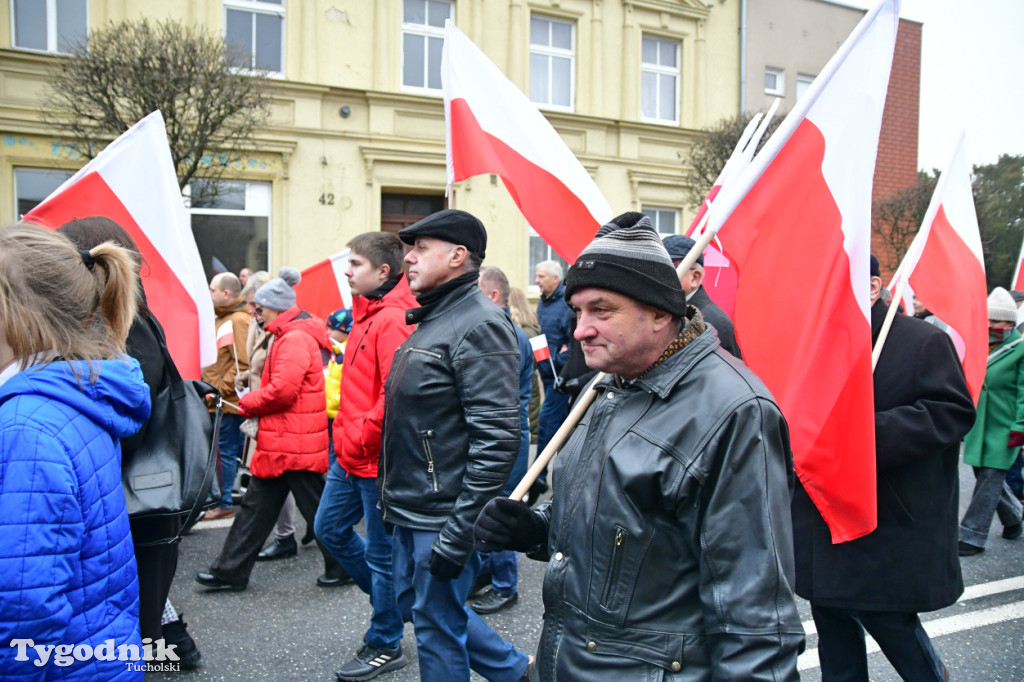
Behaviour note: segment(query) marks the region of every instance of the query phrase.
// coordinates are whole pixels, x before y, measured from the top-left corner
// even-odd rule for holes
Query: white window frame
[[[254,15],[258,14],[273,15],[281,18],[281,39],[280,70],[264,70],[256,67],[256,55],[258,48],[256,37],[256,27],[255,16],[251,22],[251,35],[252,51],[249,57],[253,66],[249,68],[240,69],[244,73],[258,73],[275,78],[283,78],[286,70],[287,36],[286,0],[281,0],[281,4],[266,2],[259,0],[223,0],[222,6],[223,14],[224,38],[227,39],[227,14],[229,9]]]
[[[268,261],[263,267],[257,268],[268,270],[272,259],[273,249],[272,199],[273,193],[272,183],[268,182],[237,180],[222,180],[226,183],[245,185],[245,209],[191,208],[191,185],[187,185],[183,193],[189,215],[190,230],[192,216],[197,215],[258,217],[267,219],[267,255]]]
[[[765,76],[772,75],[776,76],[776,86],[773,90],[766,85],[764,90],[765,94],[774,95],[780,97],[785,97],[785,70],[781,68],[766,66],[765,69]]]
[[[656,230],[662,238],[679,233],[680,221],[680,213],[679,209],[670,207],[647,205],[641,207],[641,213],[648,216],[654,224]],[[672,220],[672,224],[670,229],[663,224],[663,219],[667,216],[671,216]]]
[[[12,187],[13,191],[14,221],[21,220],[23,216],[19,214],[18,204],[20,196],[18,184],[18,176],[20,171],[34,171],[63,175],[67,176],[53,188],[53,192],[74,175],[76,171],[60,168],[49,168],[34,166],[20,165],[16,165],[12,167],[13,175],[13,182]],[[42,197],[40,201],[44,200],[48,197]]]
[[[577,35],[575,21],[554,17],[537,13],[530,16],[531,28],[534,19],[542,20],[554,24],[561,24],[570,27],[570,49],[560,48],[549,45],[540,45],[532,42],[532,34],[529,48],[530,56],[537,55],[549,58],[548,65],[548,86],[547,101],[541,101],[531,100],[539,109],[570,112],[575,112],[575,55]],[[554,104],[552,95],[553,80],[551,70],[551,58],[565,59],[569,60],[569,105]],[[530,77],[533,78],[532,67]]]
[[[668,125],[679,125],[682,96],[681,89],[681,61],[682,57],[680,41],[651,34],[643,34],[641,38],[641,92],[640,113],[642,121],[647,122]],[[661,97],[660,76],[671,76],[675,83],[675,101],[673,105],[674,116],[671,120],[659,116],[651,117],[645,115],[643,111],[643,73],[651,73],[658,77],[656,91],[656,104],[655,111],[660,112]],[[644,38],[654,40],[659,44],[658,55],[661,51],[660,48],[663,43],[669,43],[675,48],[676,56],[676,67],[665,66],[658,63],[651,63],[643,60],[642,46]]]
[[[527,290],[527,294],[531,296],[540,296],[540,289],[535,282],[536,274],[536,265],[547,260],[554,260],[562,263],[562,280],[563,284],[571,263],[566,263],[556,251],[531,227],[529,229],[527,251],[527,264],[528,268],[527,279],[528,285]],[[540,260],[536,262],[530,262],[531,253],[530,242],[533,238],[540,239],[546,248],[546,255]]]
[[[797,102],[799,101],[803,95],[813,82],[817,75],[803,74],[805,73],[798,73],[796,80],[796,89],[795,93]]]
[[[442,88],[429,88],[429,42],[431,38],[444,40],[444,28],[432,26],[428,23],[421,24],[406,22],[404,18],[404,2],[403,5],[403,18],[401,26],[401,32],[402,52],[400,77],[401,81],[401,90],[405,92],[438,96],[442,96]],[[404,38],[406,34],[418,35],[424,38],[424,46],[425,52],[423,56],[424,68],[424,86],[409,85],[404,82],[404,65],[405,61],[404,44]],[[454,10],[455,6],[453,0],[433,0],[437,2],[446,2],[449,7],[449,17],[453,22],[455,18]],[[437,64],[439,70],[442,64]]]
[[[11,35],[11,45],[13,49],[56,54],[67,54],[59,50],[59,37],[57,33],[57,0],[36,0],[36,2],[46,2],[46,38],[47,46],[43,49],[18,46],[16,32],[15,0],[9,0]],[[89,29],[89,0],[85,1],[86,8],[84,32],[83,36],[87,38]]]

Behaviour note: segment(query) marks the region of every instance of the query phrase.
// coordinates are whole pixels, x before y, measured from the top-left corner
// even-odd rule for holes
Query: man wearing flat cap
[[[688,306],[668,254],[647,216],[630,212],[602,227],[568,272],[565,294],[578,320],[574,336],[581,344],[588,365],[607,374],[593,385],[598,394],[553,463],[553,498],[534,511],[521,502],[499,497],[486,505],[474,529],[481,546],[514,549],[549,559],[543,590],[544,624],[531,679],[618,682],[626,680],[795,680],[803,633],[793,595],[793,539],[789,508],[794,477],[786,422],[768,391],[744,364],[722,350],[695,306]]]
[[[702,283],[704,272],[704,257],[702,253],[687,272],[680,279],[680,283],[689,304],[698,308],[706,322],[712,326],[718,335],[721,346],[737,358],[743,357],[736,341],[733,322],[719,306],[711,300]],[[673,266],[677,266],[684,259],[696,242],[692,238],[681,235],[671,235],[663,238],[663,243],[672,260]]]
[[[480,220],[463,211],[445,209],[399,231],[400,239],[414,248],[405,256],[409,286],[421,307],[406,312],[406,322],[418,327],[397,350],[385,386],[385,410],[378,480],[382,518],[386,526],[393,526],[393,578],[399,610],[415,624],[421,679],[425,681],[469,680],[471,668],[489,680],[517,682],[527,670],[527,657],[507,644],[464,604],[481,561],[474,550],[473,525],[485,503],[502,492],[518,453],[520,440],[519,347],[513,323],[478,287],[478,272],[485,253],[487,234]]]

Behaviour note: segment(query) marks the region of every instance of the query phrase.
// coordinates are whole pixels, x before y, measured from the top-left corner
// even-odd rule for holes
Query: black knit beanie
[[[593,242],[586,247],[570,268],[566,277],[565,298],[567,302],[575,291],[589,287],[611,290],[643,303],[685,318],[686,300],[670,258],[649,217],[637,212],[626,212],[599,228]]]

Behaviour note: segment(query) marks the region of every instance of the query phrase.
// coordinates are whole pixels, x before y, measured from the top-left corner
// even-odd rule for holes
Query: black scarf
[[[473,272],[461,275],[440,285],[432,290],[417,296],[417,301],[421,307],[407,311],[407,324],[417,323],[429,314],[431,310],[452,293],[456,290],[470,283],[475,284],[479,281],[479,272]]]

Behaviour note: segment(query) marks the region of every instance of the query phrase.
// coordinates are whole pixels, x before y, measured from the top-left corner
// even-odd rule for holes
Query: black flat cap
[[[431,237],[462,246],[482,259],[484,258],[487,241],[487,233],[481,221],[470,213],[455,209],[446,209],[430,215],[413,224],[402,229],[397,235],[406,244],[414,244],[417,237]]]
[[[880,265],[878,260],[872,253],[870,256],[870,277],[881,277],[880,269]]]
[[[663,243],[672,261],[684,259],[689,252],[696,243],[694,239],[681,235],[671,235],[663,238]],[[697,258],[696,262],[702,266],[704,265],[704,258],[703,253]]]

